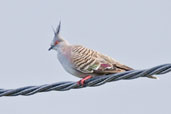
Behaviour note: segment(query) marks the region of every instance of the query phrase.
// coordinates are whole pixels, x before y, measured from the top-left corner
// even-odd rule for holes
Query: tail
[[[118,66],[116,67],[126,71],[134,70],[134,69],[125,65],[119,64],[115,65]],[[154,79],[158,79],[159,78],[154,76],[150,75],[152,76],[148,76],[148,78]]]
[[[115,64],[112,66],[119,68],[119,69],[127,71],[134,70],[134,69],[125,65],[121,64],[117,63],[119,64]]]
[[[154,79],[158,79],[160,78],[150,75],[152,76],[148,76],[148,78]]]

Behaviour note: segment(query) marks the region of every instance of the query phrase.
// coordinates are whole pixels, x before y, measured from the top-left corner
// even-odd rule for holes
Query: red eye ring
[[[55,44],[56,45],[60,42],[58,41],[56,41]]]

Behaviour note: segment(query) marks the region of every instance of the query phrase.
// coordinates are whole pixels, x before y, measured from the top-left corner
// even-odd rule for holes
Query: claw
[[[83,87],[85,83],[85,81],[93,77],[89,75],[90,76],[87,76],[79,81],[78,80],[77,84],[82,86]]]

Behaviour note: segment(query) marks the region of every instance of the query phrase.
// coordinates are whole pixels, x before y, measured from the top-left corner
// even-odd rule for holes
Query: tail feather
[[[148,78],[155,79],[160,79],[158,77],[152,76],[148,76]]]
[[[114,64],[114,67],[117,67],[119,69],[126,70],[124,71],[134,70],[134,69],[125,65],[119,64]]]
[[[118,64],[114,66],[116,66],[118,68],[126,71],[133,70],[135,69],[129,67],[125,65]],[[159,78],[154,76],[150,75],[152,76],[148,76],[148,78],[154,79],[158,79]]]

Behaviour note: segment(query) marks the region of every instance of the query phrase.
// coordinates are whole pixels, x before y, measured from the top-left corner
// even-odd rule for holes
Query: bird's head
[[[57,28],[56,29],[55,31],[53,28],[54,33],[54,37],[52,41],[51,45],[49,49],[49,51],[53,49],[53,50],[57,50],[59,44],[64,41],[60,36],[60,34],[59,36],[61,26],[61,22],[59,22],[59,24]]]

